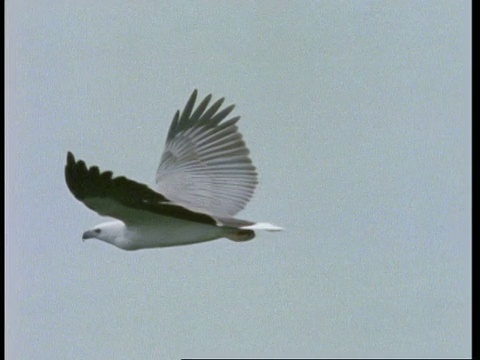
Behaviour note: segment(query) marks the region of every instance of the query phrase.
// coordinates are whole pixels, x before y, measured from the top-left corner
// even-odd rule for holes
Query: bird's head
[[[82,238],[83,241],[90,239],[96,239],[116,246],[120,248],[125,248],[124,239],[125,241],[125,229],[126,227],[124,223],[120,221],[113,221],[100,224],[91,229],[84,232]]]

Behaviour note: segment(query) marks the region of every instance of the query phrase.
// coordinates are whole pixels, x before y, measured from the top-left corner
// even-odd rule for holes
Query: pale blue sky
[[[6,243],[7,357],[14,359],[175,359],[191,357],[465,357],[471,356],[471,12],[470,2],[454,1],[271,1],[253,2],[103,1],[23,1],[6,2],[7,83],[6,188],[7,230]],[[62,172],[68,149],[88,163],[152,185],[168,128],[175,110],[183,107],[194,87],[203,96],[211,93],[237,105],[234,115],[241,115],[240,125],[261,180],[253,200],[238,217],[285,226],[284,233],[260,233],[254,241],[238,244],[225,239],[191,246],[128,253],[101,242],[81,242],[83,231],[104,220],[69,194]]]

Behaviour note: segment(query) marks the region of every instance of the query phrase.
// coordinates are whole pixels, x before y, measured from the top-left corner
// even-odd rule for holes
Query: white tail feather
[[[253,230],[260,230],[273,231],[271,232],[277,231],[281,231],[284,229],[282,228],[269,223],[255,223],[255,224],[247,226],[240,227],[240,229]]]

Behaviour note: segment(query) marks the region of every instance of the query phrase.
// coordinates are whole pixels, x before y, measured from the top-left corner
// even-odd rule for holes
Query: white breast
[[[171,217],[159,216],[155,216],[155,220],[150,221],[137,225],[133,225],[127,226],[125,236],[126,243],[124,249],[133,250],[147,248],[164,247],[191,244],[213,240],[223,237],[228,233],[228,229],[211,225],[193,222]]]

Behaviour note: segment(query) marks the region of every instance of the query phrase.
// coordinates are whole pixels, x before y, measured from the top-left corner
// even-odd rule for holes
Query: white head
[[[124,223],[120,221],[112,221],[110,222],[102,223],[96,226],[92,229],[88,230],[84,233],[82,237],[83,241],[94,238],[99,240],[113,245],[125,250],[129,250],[129,242],[125,235],[126,231],[126,227]]]

